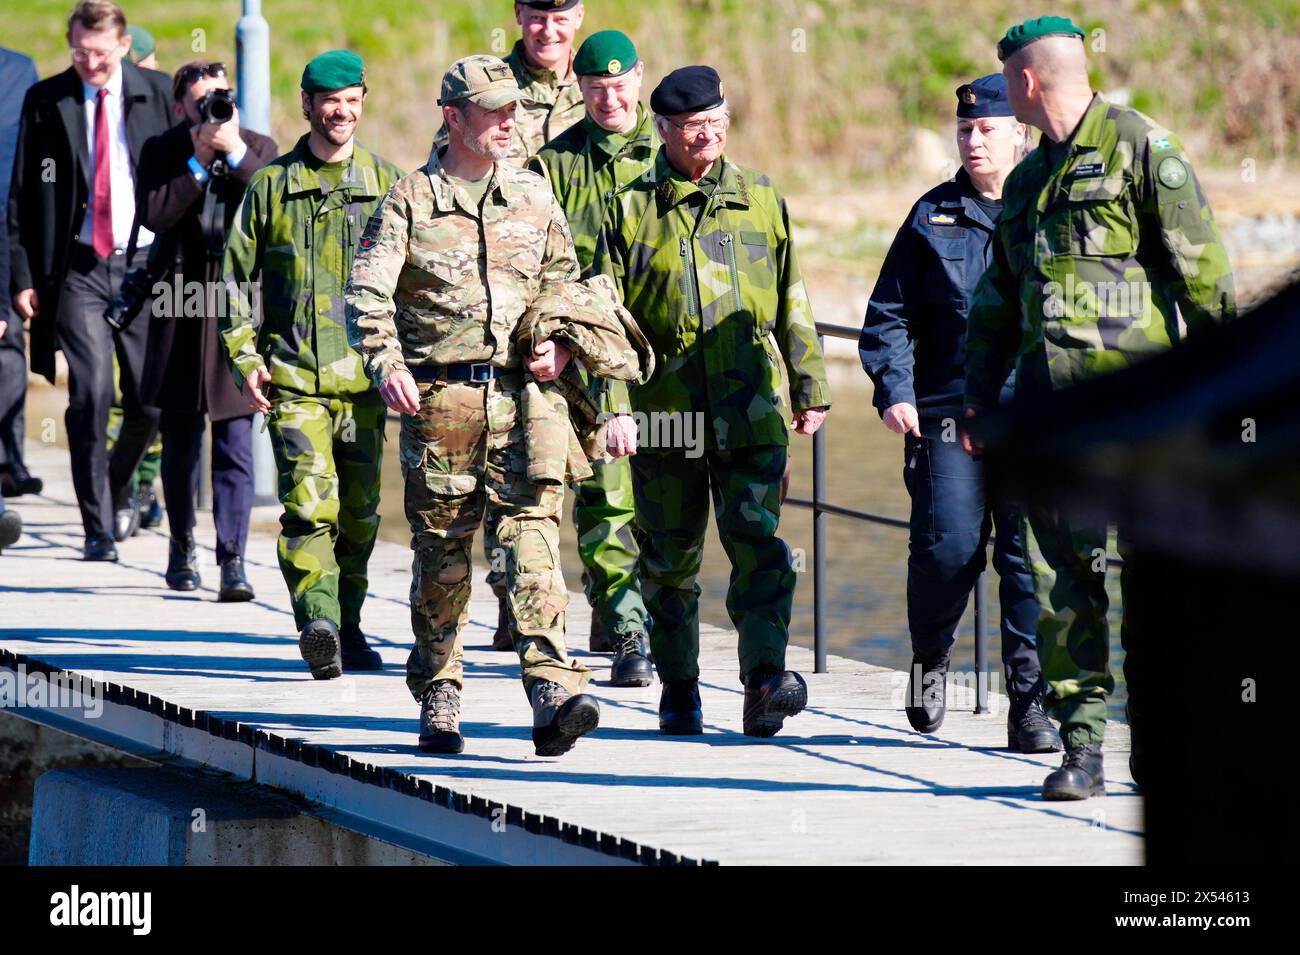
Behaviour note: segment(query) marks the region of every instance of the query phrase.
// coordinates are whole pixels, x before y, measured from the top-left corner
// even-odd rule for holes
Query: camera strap
[[[219,182],[223,182],[225,177],[225,163],[219,158],[214,164],[205,189],[203,206],[200,216],[200,225],[209,262],[219,261],[223,257],[226,240],[225,218],[226,202],[223,189],[217,188]]]

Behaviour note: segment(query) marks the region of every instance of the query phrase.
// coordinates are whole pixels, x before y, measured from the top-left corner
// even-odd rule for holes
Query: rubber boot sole
[[[439,731],[427,736],[422,734],[419,738],[418,747],[421,752],[437,754],[457,754],[462,752],[464,748],[464,738],[459,732]]]
[[[591,732],[597,727],[599,720],[599,707],[594,697],[587,694],[577,694],[562,704],[549,726],[532,728],[536,755],[549,757],[562,755],[571,749],[578,738]]]
[[[1104,782],[1082,789],[1071,787],[1058,787],[1049,791],[1044,785],[1042,796],[1045,801],[1076,801],[1083,800],[1097,796],[1106,796]]]
[[[342,676],[341,652],[338,638],[328,631],[315,629],[305,631],[300,635],[299,644],[300,654],[309,667],[313,678],[319,680],[333,679]]]
[[[1037,734],[1037,740],[1028,747],[1022,747],[1016,731],[1008,731],[1008,751],[1029,754],[1039,754],[1057,752],[1062,751],[1063,745],[1058,736],[1044,732]]]
[[[774,736],[782,728],[784,720],[800,713],[807,704],[807,685],[800,676],[794,685],[781,687],[768,695],[754,711],[743,713],[743,731],[745,735],[763,738]]]

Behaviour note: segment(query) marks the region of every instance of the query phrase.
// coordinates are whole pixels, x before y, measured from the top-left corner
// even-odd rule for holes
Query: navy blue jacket
[[[962,168],[953,179],[934,187],[916,202],[890,247],[869,302],[859,342],[860,361],[875,386],[873,402],[881,415],[893,404],[909,403],[925,416],[960,416],[962,410],[967,316],[971,293],[988,263],[994,223],[977,202],[968,174]]]

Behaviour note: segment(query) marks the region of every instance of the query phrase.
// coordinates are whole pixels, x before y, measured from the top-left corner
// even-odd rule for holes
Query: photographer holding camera
[[[143,225],[158,234],[179,272],[181,281],[171,279],[172,261],[157,261],[171,287],[165,295],[155,298],[143,389],[150,402],[160,408],[160,428],[164,438],[161,476],[171,537],[166,583],[173,590],[195,590],[200,584],[194,538],[195,502],[205,415],[212,420],[212,482],[217,561],[221,569],[219,601],[242,601],[254,597],[242,565],[253,493],[252,415],[235,384],[217,341],[217,313],[227,300],[220,291],[222,254],[232,223],[249,178],[279,152],[273,139],[242,128],[224,64],[193,60],[177,69],[173,84],[173,109],[183,123],[147,142],[141,162],[140,208]]]

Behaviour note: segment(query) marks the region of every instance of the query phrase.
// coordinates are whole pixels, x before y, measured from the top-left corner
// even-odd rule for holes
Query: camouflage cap
[[[467,99],[488,110],[494,110],[523,99],[525,95],[519,87],[509,66],[500,58],[488,55],[474,55],[457,60],[443,77],[438,105],[447,105],[461,99]]]
[[[1083,41],[1085,33],[1067,17],[1053,16],[1044,16],[1027,20],[1022,23],[1011,27],[1003,38],[997,43],[997,53],[1000,61],[1004,61],[1013,54],[1031,43],[1049,36],[1074,36]]]

